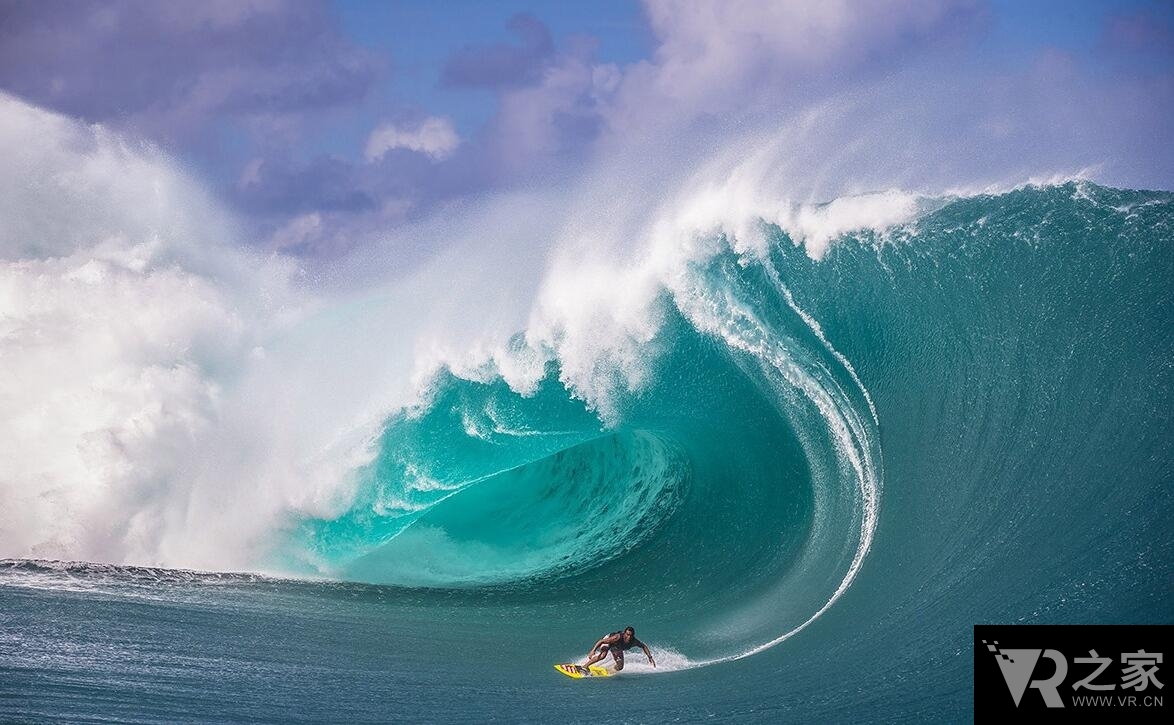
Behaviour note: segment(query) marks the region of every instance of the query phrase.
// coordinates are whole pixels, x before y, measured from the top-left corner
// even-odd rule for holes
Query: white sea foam
[[[289,425],[289,420],[314,421],[286,387],[297,383],[289,357],[270,345],[310,304],[291,289],[292,263],[243,252],[231,221],[200,188],[157,151],[0,95],[0,155],[10,172],[0,176],[0,393],[0,552],[6,556],[41,556],[205,568],[258,567],[257,545],[271,534],[277,518],[292,508],[329,512],[346,499],[346,476],[370,435],[348,430],[323,410],[316,426]],[[322,453],[342,440],[350,454]]]
[[[624,674],[645,675],[665,673],[689,669],[696,666],[695,662],[671,647],[650,645],[649,647],[655,661],[655,666],[648,663],[643,654],[633,650],[630,656],[625,658]]]
[[[216,236],[229,230],[206,195],[150,149],[135,149],[99,127],[85,127],[0,95],[0,154],[8,170],[0,179],[0,405],[0,441],[0,549],[6,555],[70,556],[119,561],[131,557],[156,557],[163,530],[182,512],[169,506],[188,492],[199,443],[216,427],[224,384],[212,371],[238,370],[252,343],[263,303],[256,296],[280,289],[285,270],[222,247]],[[247,279],[255,291],[242,293],[241,282]]]

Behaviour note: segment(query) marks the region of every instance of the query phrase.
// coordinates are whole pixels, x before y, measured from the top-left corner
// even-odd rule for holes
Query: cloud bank
[[[461,202],[571,179],[615,156],[688,159],[703,156],[736,136],[771,134],[812,114],[830,119],[832,107],[854,115],[850,121],[829,120],[827,134],[806,137],[823,148],[811,182],[794,193],[833,196],[855,190],[912,184],[930,190],[1092,169],[1102,181],[1129,186],[1170,186],[1173,163],[1168,122],[1174,99],[1170,12],[1146,7],[1106,13],[1099,41],[1081,53],[1041,42],[1011,57],[989,43],[1004,11],[983,0],[880,0],[807,3],[646,1],[643,6],[652,52],[644,59],[620,64],[600,56],[598,40],[582,34],[558,37],[538,15],[519,13],[504,22],[510,41],[455,46],[436,68],[436,88],[490,101],[493,112],[480,128],[460,134],[449,112],[415,106],[411,98],[376,100],[381,83],[403,62],[351,41],[330,4],[311,2],[204,3],[192,8],[126,0],[101,6],[12,2],[0,9],[0,86],[32,102],[154,140],[214,171],[224,196],[249,226],[253,245],[311,259],[331,259],[395,236],[386,233]],[[305,152],[304,143],[350,136],[350,151]],[[432,241],[401,250],[407,266],[433,252]]]
[[[10,2],[0,9],[0,86],[34,102],[89,121],[118,121],[125,127],[157,139],[179,141],[204,133],[223,116],[235,117],[269,131],[309,114],[356,103],[365,96],[384,67],[380,59],[344,39],[326,5],[282,0],[247,2],[220,0],[188,4],[155,3],[144,0],[117,0],[103,4]]]

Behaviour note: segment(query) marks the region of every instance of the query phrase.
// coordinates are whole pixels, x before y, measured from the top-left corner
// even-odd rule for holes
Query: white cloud
[[[626,128],[695,113],[711,113],[720,108],[738,108],[794,94],[798,79],[847,77],[855,66],[885,62],[900,52],[907,52],[914,38],[927,42],[946,33],[960,20],[976,12],[977,0],[885,0],[801,2],[646,0],[644,8],[659,44],[652,59],[629,67],[609,119],[614,126]],[[660,109],[661,113],[649,113],[650,108]]]
[[[294,218],[284,225],[271,236],[268,246],[272,249],[279,250],[300,246],[312,241],[322,232],[322,219],[320,213],[312,212]]]
[[[370,162],[378,161],[389,151],[396,149],[405,149],[425,154],[437,160],[448,157],[460,143],[460,138],[449,119],[440,117],[430,117],[420,123],[411,125],[397,125],[389,122],[380,125],[372,133],[368,140],[365,151],[365,158]]]

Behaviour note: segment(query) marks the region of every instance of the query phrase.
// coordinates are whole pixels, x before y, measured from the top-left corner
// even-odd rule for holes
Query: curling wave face
[[[692,261],[674,290],[664,290],[650,309],[659,322],[655,338],[638,347],[640,382],[616,375],[614,366],[600,365],[597,375],[612,375],[606,417],[579,394],[554,353],[534,387],[519,392],[491,370],[472,380],[445,370],[433,380],[427,400],[387,421],[372,461],[356,477],[356,492],[341,516],[303,519],[288,541],[286,566],[299,560],[319,575],[407,586],[538,588],[554,599],[599,586],[615,603],[632,598],[679,643],[704,643],[708,652],[732,658],[781,640],[820,612],[845,590],[860,567],[876,525],[881,466],[871,402],[852,369],[795,302],[770,258],[750,263],[722,238],[713,238],[710,256]],[[520,335],[511,346],[514,356],[539,356]]]

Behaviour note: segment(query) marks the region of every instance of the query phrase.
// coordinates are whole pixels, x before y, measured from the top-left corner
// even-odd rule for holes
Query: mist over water
[[[797,165],[774,145],[744,157],[726,148],[669,187],[608,204],[601,179],[585,179],[574,201],[564,192],[503,197],[411,231],[448,235],[446,250],[410,269],[373,270],[356,257],[314,285],[288,260],[242,250],[229,218],[158,153],[3,98],[0,152],[22,171],[0,189],[0,409],[0,557],[92,563],[3,562],[4,595],[89,609],[91,599],[144,603],[144,629],[168,606],[242,607],[262,618],[317,616],[367,632],[430,632],[452,647],[413,650],[412,667],[453,684],[491,655],[502,618],[525,623],[515,643],[553,660],[631,618],[665,658],[663,671],[730,673],[713,697],[736,706],[735,678],[792,693],[793,716],[837,713],[831,682],[849,678],[878,700],[878,720],[909,711],[940,717],[964,707],[970,626],[978,621],[1169,622],[1171,455],[1174,198],[1169,193],[1110,189],[1082,179],[955,194],[885,190],[814,200],[786,189]],[[918,676],[940,699],[910,704],[899,678]],[[787,681],[773,684],[744,661],[765,663]],[[403,653],[372,650],[373,672]],[[261,572],[278,577],[192,573],[188,570]],[[518,665],[526,683],[550,674]]]

